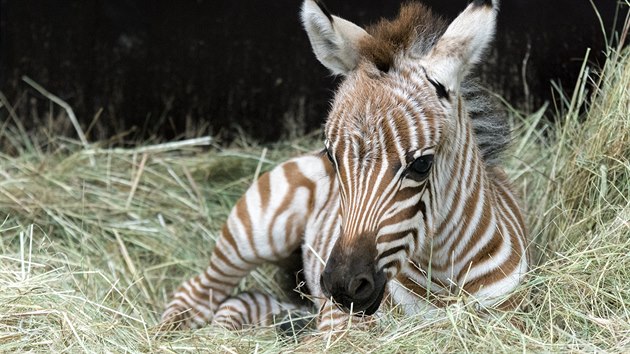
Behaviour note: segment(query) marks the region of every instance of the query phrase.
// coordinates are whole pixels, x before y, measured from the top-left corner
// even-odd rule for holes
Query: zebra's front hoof
[[[157,333],[164,333],[179,330],[191,329],[191,309],[168,308],[164,313],[160,322],[157,328]]]
[[[292,337],[296,337],[314,328],[315,320],[316,316],[304,311],[283,311],[283,312],[275,316],[274,321],[277,331],[284,336]]]

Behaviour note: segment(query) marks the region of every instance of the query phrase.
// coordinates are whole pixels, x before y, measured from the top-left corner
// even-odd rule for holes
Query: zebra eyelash
[[[433,162],[434,154],[425,154],[412,161],[408,166],[405,172],[405,176],[414,180],[419,181],[426,179],[431,171],[433,166]]]
[[[403,175],[406,178],[410,178],[418,181],[423,180],[428,177],[429,173],[432,169],[434,160],[434,147],[429,147],[424,149],[413,152],[409,152],[406,159],[407,163]],[[425,171],[424,167],[421,171],[416,171],[415,166],[420,162],[421,165],[428,165]]]
[[[435,87],[438,98],[442,99],[446,98],[445,99],[449,100],[450,96],[448,91],[443,84],[442,84],[437,81],[433,80],[427,76],[428,81]]]
[[[413,151],[408,151],[405,155],[406,164],[409,165],[415,160],[420,157],[426,155],[435,155],[436,146],[429,146],[427,147]]]

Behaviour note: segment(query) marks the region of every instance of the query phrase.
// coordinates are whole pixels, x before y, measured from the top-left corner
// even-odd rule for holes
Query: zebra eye
[[[409,167],[409,172],[413,174],[418,177],[423,178],[429,173],[433,163],[433,155],[426,155],[418,157],[415,161],[414,159],[413,163]]]
[[[438,96],[438,98],[442,99],[444,98],[449,99],[449,93],[445,86],[439,82],[428,78],[428,80],[434,87]]]

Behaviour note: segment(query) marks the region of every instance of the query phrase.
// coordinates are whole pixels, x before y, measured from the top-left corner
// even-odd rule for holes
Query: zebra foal
[[[345,77],[336,92],[325,127],[324,151],[289,160],[258,179],[236,204],[222,229],[206,270],[180,285],[163,314],[163,324],[194,328],[210,323],[236,329],[247,326],[272,324],[272,316],[297,307],[262,293],[231,294],[241,279],[264,262],[281,262],[297,252],[301,257],[303,275],[318,312],[318,329],[334,330],[349,323],[365,322],[378,310],[385,297],[411,315],[445,305],[454,294],[467,294],[482,307],[497,306],[518,285],[527,270],[527,236],[522,214],[507,178],[499,164],[499,156],[509,141],[509,130],[504,117],[467,75],[480,60],[495,32],[497,2],[475,0],[449,25],[418,2],[403,5],[396,20],[383,20],[366,29],[330,14],[319,1],[305,0],[302,7],[302,20],[317,59],[335,74]]]

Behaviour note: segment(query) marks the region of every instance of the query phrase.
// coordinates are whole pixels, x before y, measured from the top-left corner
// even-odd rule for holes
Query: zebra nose
[[[320,277],[320,285],[323,293],[326,297],[330,297],[334,293],[350,299],[360,301],[369,298],[372,294],[375,288],[374,275],[370,272],[365,272],[357,274],[349,278],[344,276],[339,277],[331,272],[324,271]]]
[[[331,258],[322,273],[320,279],[320,284],[322,292],[326,297],[332,297],[347,308],[350,308],[350,303],[355,302],[355,306],[373,297],[376,287],[374,268],[371,262],[367,262],[355,261],[348,264],[340,264],[333,258]]]
[[[381,302],[387,280],[383,272],[376,269],[376,248],[373,242],[375,235],[367,233],[356,236],[355,239],[363,242],[342,242],[342,237],[337,241],[330,253],[320,279],[321,292],[328,298],[332,298],[334,303],[345,312],[352,311],[356,313],[361,312],[370,315],[377,310]]]
[[[371,314],[377,309],[380,302],[384,287],[385,281],[385,276],[380,277],[384,279],[377,279],[378,274],[374,273],[371,269],[360,272],[350,276],[351,272],[345,267],[327,267],[322,274],[320,280],[321,289],[325,297],[330,298],[345,311],[364,312]]]
[[[358,274],[351,278],[347,284],[346,291],[347,296],[355,300],[365,300],[371,296],[375,288],[374,283],[374,276],[372,272],[367,272]]]

